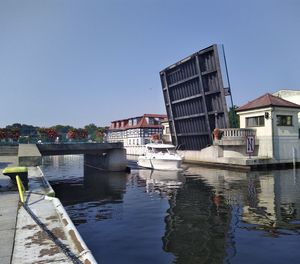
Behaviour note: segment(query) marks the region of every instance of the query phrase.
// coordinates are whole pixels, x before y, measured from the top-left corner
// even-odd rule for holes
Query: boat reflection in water
[[[146,181],[146,191],[149,192],[153,192],[166,193],[166,194],[175,189],[180,188],[184,185],[185,181],[185,177],[183,171],[171,171],[155,170],[145,169],[141,169],[137,171],[140,178]]]

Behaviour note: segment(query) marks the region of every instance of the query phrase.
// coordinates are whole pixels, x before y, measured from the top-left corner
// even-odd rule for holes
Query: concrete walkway
[[[2,169],[7,166],[12,166],[16,165],[17,159],[16,157],[8,156],[2,156],[0,162],[1,167],[0,168],[0,239],[0,256],[1,264],[10,264],[12,256],[14,243],[15,232],[17,216],[18,209],[19,195],[16,189],[16,187],[11,184],[10,178],[2,174]]]
[[[14,192],[0,192],[0,249],[0,254],[1,264],[10,264],[13,250],[16,223],[19,197],[18,193]]]

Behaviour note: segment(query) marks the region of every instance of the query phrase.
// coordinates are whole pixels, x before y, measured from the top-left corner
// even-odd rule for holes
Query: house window
[[[155,124],[154,123],[154,119],[153,118],[149,118],[148,124],[151,125]]]
[[[278,115],[276,116],[277,118],[277,126],[292,126],[293,124],[292,120],[293,122],[293,120],[291,115]]]
[[[264,116],[258,116],[254,117],[247,117],[246,120],[246,127],[263,127],[265,125],[265,121]]]

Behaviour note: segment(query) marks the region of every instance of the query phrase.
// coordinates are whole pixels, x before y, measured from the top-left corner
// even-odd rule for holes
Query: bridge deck
[[[99,154],[112,149],[122,149],[124,144],[120,143],[73,143],[71,144],[37,144],[37,146],[40,152],[43,156],[50,155],[58,155],[79,154]]]

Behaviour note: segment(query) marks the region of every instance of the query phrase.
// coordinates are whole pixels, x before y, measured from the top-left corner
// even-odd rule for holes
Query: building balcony
[[[237,146],[246,145],[246,140],[247,136],[252,136],[256,137],[256,130],[254,129],[234,128],[230,128],[226,129],[219,129],[221,132],[221,138],[219,139],[214,138],[213,144],[215,145],[226,146]],[[258,141],[259,140],[255,139],[255,145],[258,145]]]

